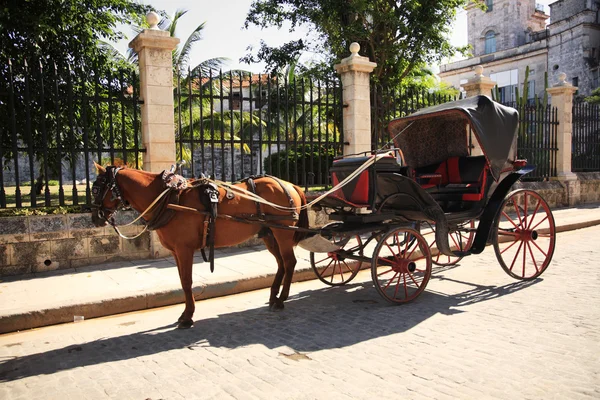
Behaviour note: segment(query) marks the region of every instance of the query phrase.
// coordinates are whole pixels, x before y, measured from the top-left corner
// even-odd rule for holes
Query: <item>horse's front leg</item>
[[[178,248],[173,252],[177,265],[181,284],[185,297],[185,309],[178,320],[178,328],[189,328],[193,326],[193,319],[192,319],[195,309],[195,303],[192,292],[192,271],[194,250],[186,247]]]
[[[277,309],[284,309],[284,302],[288,299],[291,284],[297,260],[294,253],[294,241],[293,239],[294,233],[286,231],[279,234],[275,234],[275,239],[279,250],[279,254],[282,261],[275,279],[274,286],[277,282],[277,291],[281,282],[281,278],[278,280],[281,270],[281,264],[283,264],[283,285],[279,297],[274,299],[274,303],[272,304],[272,308]],[[273,295],[273,287],[271,292]]]
[[[280,253],[279,248],[273,234],[270,232],[262,238],[269,252],[276,258],[278,269],[271,287],[269,302],[269,306],[272,310],[278,301],[277,296],[285,273],[283,260]]]

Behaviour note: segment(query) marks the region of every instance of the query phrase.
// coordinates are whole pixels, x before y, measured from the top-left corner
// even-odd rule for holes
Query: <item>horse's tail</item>
[[[309,228],[308,209],[304,207],[300,212],[298,224],[297,226],[305,229]],[[309,236],[309,232],[299,231],[301,230],[295,232],[294,237],[294,244],[298,244],[302,240]],[[301,200],[301,207],[307,204],[306,197],[302,189],[295,185],[293,185]]]

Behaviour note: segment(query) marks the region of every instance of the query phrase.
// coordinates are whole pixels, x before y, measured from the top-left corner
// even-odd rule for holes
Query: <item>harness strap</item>
[[[257,195],[256,188],[256,184],[254,181],[253,177],[248,177],[246,180],[246,184],[247,184],[250,191],[255,195]],[[254,201],[256,206],[257,212],[256,214],[259,219],[261,219],[264,217],[264,213],[262,212],[260,203],[256,201]]]

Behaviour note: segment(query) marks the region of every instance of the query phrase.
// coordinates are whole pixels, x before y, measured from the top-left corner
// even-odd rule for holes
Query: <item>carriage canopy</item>
[[[518,118],[518,113],[515,109],[507,107],[495,102],[486,96],[476,96],[423,109],[406,117],[393,120],[388,124],[388,130],[395,143],[402,151],[406,164],[413,168],[417,168],[441,162],[451,157],[463,157],[469,155],[469,126],[473,136],[473,140],[477,140],[490,166],[492,176],[498,181],[502,170],[511,167],[516,157]]]

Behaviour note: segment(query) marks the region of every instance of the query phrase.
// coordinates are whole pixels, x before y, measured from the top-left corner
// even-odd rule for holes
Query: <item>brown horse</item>
[[[111,215],[128,202],[132,208],[141,213],[166,189],[161,174],[125,168],[115,171],[114,167],[104,168],[96,164],[99,174],[94,185],[94,199],[95,207],[92,213],[92,221],[97,226],[105,226],[111,219]],[[269,304],[270,309],[282,309],[288,296],[296,261],[293,248],[305,235],[299,231],[272,228],[264,229],[264,225],[242,223],[217,217],[214,233],[214,247],[224,247],[236,245],[254,236],[263,230],[265,245],[277,260],[278,268],[271,289]],[[185,309],[178,320],[180,328],[187,328],[193,325],[192,317],[195,310],[195,304],[192,292],[192,269],[194,252],[203,245],[204,221],[209,216],[178,210],[169,222],[156,230],[161,244],[172,253],[176,261],[181,283],[185,296]],[[254,179],[257,195],[273,203],[288,208],[292,202],[299,216],[295,221],[290,218],[292,212],[279,210],[267,205],[261,205],[262,212],[267,215],[282,216],[281,221],[271,216],[268,223],[308,228],[308,218],[306,209],[299,208],[307,203],[304,194],[300,188],[287,182],[278,181],[268,176]],[[255,202],[231,193],[227,197],[224,189],[219,188],[218,214],[243,217],[257,213],[257,206]],[[205,211],[197,188],[181,190],[179,204],[183,206]],[[246,182],[234,185],[249,190]],[[279,182],[290,188],[286,192]],[[144,216],[145,220],[150,220],[152,216]],[[283,289],[278,292],[283,281]]]

